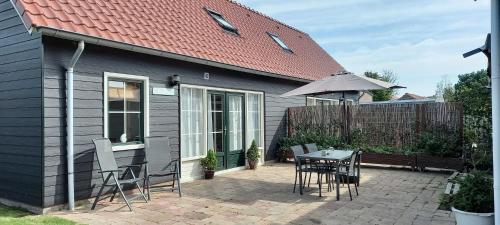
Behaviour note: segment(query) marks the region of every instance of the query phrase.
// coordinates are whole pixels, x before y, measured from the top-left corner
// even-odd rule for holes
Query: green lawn
[[[72,225],[77,223],[67,220],[51,216],[35,215],[20,209],[12,208],[0,205],[0,225],[59,225]]]

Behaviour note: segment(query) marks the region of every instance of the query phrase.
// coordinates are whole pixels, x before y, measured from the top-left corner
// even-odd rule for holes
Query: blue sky
[[[444,78],[452,82],[457,82],[457,75],[486,68],[487,59],[482,55],[477,55],[466,59],[462,58],[461,54],[483,44],[487,33],[491,31],[490,22],[490,0],[480,0],[476,2],[472,0],[311,0],[307,1],[299,0],[237,0],[254,9],[308,33],[340,63],[348,70],[360,74],[367,70],[376,71],[391,70],[398,74],[400,83],[408,87],[399,93],[409,92],[421,95],[433,95],[437,83]]]

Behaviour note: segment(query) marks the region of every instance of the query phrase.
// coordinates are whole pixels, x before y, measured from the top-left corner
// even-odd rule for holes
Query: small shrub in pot
[[[455,213],[456,220],[458,225],[472,224],[483,225],[493,224],[494,201],[493,198],[493,180],[491,176],[485,172],[473,171],[462,179],[458,181],[460,185],[459,191],[454,195],[452,197],[451,201],[452,209]]]
[[[247,157],[250,169],[256,169],[257,163],[260,157],[260,153],[255,141],[256,140],[253,140],[250,147],[247,151]]]
[[[202,159],[200,163],[204,170],[205,179],[213,179],[215,170],[217,166],[218,162],[217,159],[216,154],[213,150],[209,150],[206,157]]]

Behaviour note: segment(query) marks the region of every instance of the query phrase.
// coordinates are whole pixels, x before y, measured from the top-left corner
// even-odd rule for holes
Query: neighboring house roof
[[[426,97],[421,96],[414,94],[410,93],[406,93],[397,100],[419,100],[426,99]]]
[[[317,80],[345,69],[338,63],[307,34],[230,0],[109,0],[105,1],[93,0],[10,0],[15,2],[16,7],[28,28],[47,28],[89,36],[180,55],[249,69],[304,80]],[[219,13],[238,29],[239,36],[224,30],[207,12],[206,7]],[[284,51],[270,36],[268,32],[275,34],[294,52]]]

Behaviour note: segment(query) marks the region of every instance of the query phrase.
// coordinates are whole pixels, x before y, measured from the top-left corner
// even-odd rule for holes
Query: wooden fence
[[[432,131],[445,137],[451,133],[458,134],[462,141],[463,135],[464,120],[463,107],[460,103],[422,103],[406,104],[382,104],[348,105],[345,113],[343,106],[339,105],[331,106],[317,106],[295,107],[288,109],[288,129],[289,135],[293,135],[300,131],[311,132],[321,132],[321,133],[349,139],[356,134],[366,139],[366,143],[372,146],[388,146],[401,147],[411,145],[415,143],[420,133],[428,131]]]

